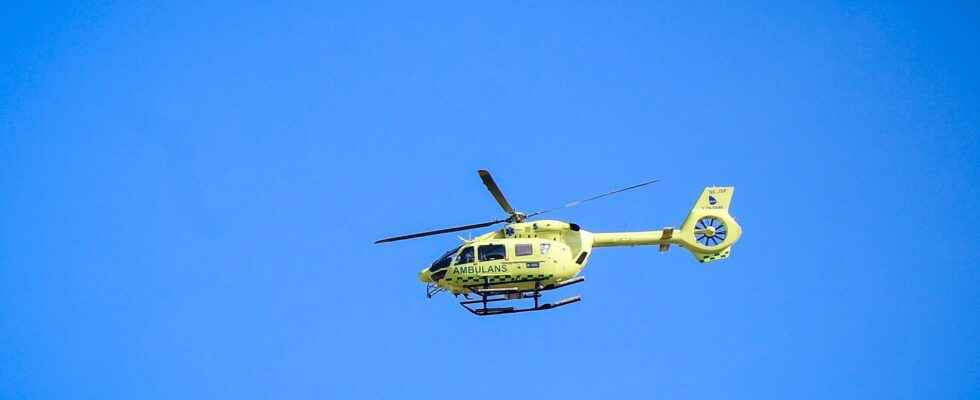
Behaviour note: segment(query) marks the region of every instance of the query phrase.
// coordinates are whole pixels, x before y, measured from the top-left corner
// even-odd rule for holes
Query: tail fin
[[[690,251],[698,261],[703,263],[726,258],[730,255],[731,246],[741,237],[741,228],[735,220],[729,213],[729,208],[734,191],[734,187],[706,187],[682,225],[680,232],[675,232],[674,236],[680,236],[682,245]]]

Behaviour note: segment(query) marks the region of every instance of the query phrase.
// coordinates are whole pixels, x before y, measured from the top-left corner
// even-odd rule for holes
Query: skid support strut
[[[581,296],[577,295],[556,301],[552,303],[540,304],[541,292],[552,290],[582,282],[586,279],[580,276],[550,285],[542,285],[542,279],[516,281],[491,285],[488,278],[484,278],[484,283],[468,286],[469,290],[480,297],[480,299],[463,301],[459,304],[475,315],[482,316],[546,310],[551,309],[581,301]],[[501,307],[489,307],[487,304],[504,301],[516,301],[522,299],[533,299],[533,307],[518,308],[513,306]],[[515,287],[507,287],[501,285],[512,285],[525,282],[533,282],[533,289],[519,289]],[[477,303],[482,307],[476,308],[470,306]]]

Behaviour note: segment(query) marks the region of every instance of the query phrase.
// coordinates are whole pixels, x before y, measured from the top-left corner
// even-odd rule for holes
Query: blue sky
[[[545,4],[373,3],[354,6],[327,2],[262,5],[227,2],[83,2],[10,4],[0,20],[0,281],[0,399],[338,398],[491,398],[534,395],[549,398],[980,398],[980,275],[976,263],[980,108],[979,10],[976,4],[777,3],[656,5],[641,2]],[[449,296],[426,300],[416,271],[459,240],[452,235],[379,246],[370,243],[384,236],[498,218],[501,213],[475,173],[489,168],[515,207],[532,211],[657,177],[662,183],[553,215],[593,231],[641,230],[679,224],[704,185],[736,185],[732,211],[745,230],[730,259],[702,266],[681,250],[659,255],[655,248],[601,248],[584,272],[588,283],[563,290],[585,300],[557,311],[480,319],[462,311]]]

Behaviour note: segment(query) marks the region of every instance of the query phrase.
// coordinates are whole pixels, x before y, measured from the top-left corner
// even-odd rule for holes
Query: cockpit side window
[[[433,272],[442,269],[447,268],[450,264],[455,254],[459,247],[457,247],[451,250],[450,250],[445,253],[430,266],[429,271]]]
[[[463,264],[472,263],[474,260],[474,250],[472,246],[471,247],[467,247],[462,250],[459,254],[456,259],[456,265]]]
[[[504,259],[506,255],[505,246],[503,245],[485,245],[479,246],[478,251],[480,261],[488,261],[499,260]]]

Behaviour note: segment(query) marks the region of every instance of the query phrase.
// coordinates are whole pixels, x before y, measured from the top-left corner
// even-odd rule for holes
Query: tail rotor
[[[684,238],[685,246],[700,263],[709,262],[729,257],[732,246],[737,242],[741,235],[741,228],[729,212],[729,208],[734,191],[734,187],[707,187],[701,194],[682,226],[680,236]]]
[[[697,221],[694,232],[696,241],[706,247],[714,247],[719,245],[724,242],[728,232],[727,227],[722,219],[714,217],[703,217]]]

